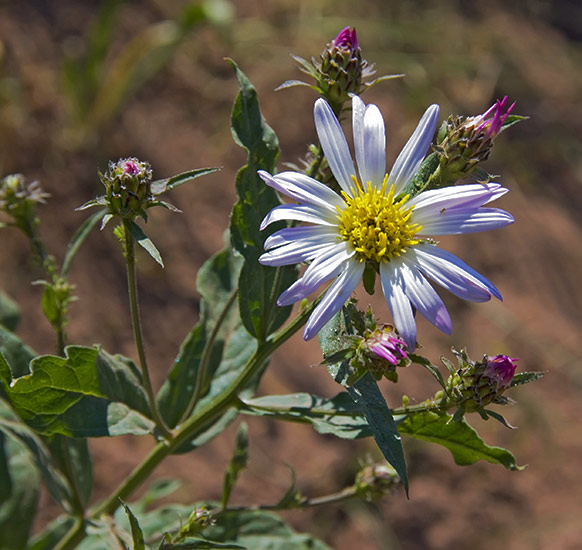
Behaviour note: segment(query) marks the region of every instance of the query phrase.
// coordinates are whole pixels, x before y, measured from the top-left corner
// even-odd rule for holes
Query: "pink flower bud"
[[[487,364],[483,373],[483,376],[493,380],[497,385],[498,389],[504,389],[509,386],[514,376],[517,365],[518,358],[511,358],[505,355],[498,355],[487,359]]]
[[[341,30],[337,36],[333,41],[333,46],[343,48],[354,49],[359,47],[355,27],[348,26]]]

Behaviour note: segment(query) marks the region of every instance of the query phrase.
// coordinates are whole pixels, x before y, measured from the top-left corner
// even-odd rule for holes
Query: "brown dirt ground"
[[[582,123],[579,27],[580,10],[574,2],[556,2],[551,12],[540,2],[469,8],[455,2],[395,5],[367,1],[355,8],[348,2],[233,2],[235,22],[224,27],[202,26],[178,50],[169,64],[130,99],[115,117],[84,142],[75,141],[58,77],[62,48],[77,48],[99,2],[25,2],[0,4],[0,173],[20,172],[40,181],[53,198],[41,214],[48,245],[61,259],[69,237],[84,217],[73,209],[99,192],[95,172],[106,167],[106,159],[132,155],[151,161],[158,178],[201,166],[225,166],[221,172],[174,191],[171,199],[184,213],[153,212],[147,230],[164,254],[165,271],[144,256],[140,260],[140,291],[150,360],[158,388],[183,338],[197,319],[199,302],[194,280],[201,263],[220,247],[234,196],[234,176],[245,157],[232,142],[227,121],[237,85],[222,57],[233,56],[257,87],[265,115],[280,137],[283,161],[295,161],[314,134],[310,111],[314,94],[298,88],[273,94],[272,89],[286,79],[300,77],[288,56],[289,51],[309,58],[344,25],[356,24],[364,52],[384,72],[407,72],[407,80],[379,85],[366,98],[379,104],[388,122],[389,163],[393,159],[425,105],[438,100],[444,112],[478,113],[496,97],[506,94],[518,99],[518,111],[532,118],[501,138],[487,168],[512,190],[498,204],[515,214],[516,224],[502,231],[442,241],[443,245],[490,278],[502,291],[505,302],[472,305],[444,295],[456,328],[449,338],[420,321],[420,338],[435,361],[453,345],[466,345],[472,355],[503,353],[519,356],[522,369],[548,371],[543,381],[513,392],[519,403],[503,412],[518,430],[510,431],[498,424],[471,419],[487,442],[510,448],[527,470],[513,473],[483,462],[471,467],[456,467],[446,450],[406,440],[411,482],[410,500],[400,491],[376,504],[354,502],[326,509],[283,513],[293,527],[316,534],[338,550],[506,548],[513,550],[582,550],[581,484],[582,440],[577,419],[582,417],[581,322],[580,131]],[[306,427],[250,418],[251,462],[233,496],[234,504],[273,502],[284,492],[288,478],[286,461],[297,470],[299,488],[308,496],[333,492],[350,483],[360,457],[379,454],[371,441],[349,442],[319,435]],[[70,273],[80,300],[71,308],[70,341],[86,345],[101,342],[106,350],[135,356],[126,305],[124,267],[112,235],[106,231],[92,234]],[[0,285],[22,305],[20,336],[40,353],[53,352],[53,335],[46,323],[38,323],[40,290],[24,282],[38,277],[23,238],[12,231],[2,230]],[[154,475],[185,480],[175,498],[183,502],[219,497],[222,469],[230,455],[235,427],[231,427],[209,445],[190,455],[170,458]],[[318,345],[295,338],[277,354],[260,387],[262,394],[308,391],[330,396],[339,389],[321,367]],[[123,437],[92,442],[96,481],[95,500],[109,494],[153,444],[146,438]],[[183,2],[132,1],[122,6],[110,57],[112,62],[124,43],[147,26],[174,15]],[[390,403],[398,404],[403,392],[418,402],[436,390],[426,374],[411,367],[398,386],[383,385]],[[58,506],[43,495],[39,525],[58,514]],[[363,303],[370,300],[379,318],[388,315],[381,298],[358,293]]]

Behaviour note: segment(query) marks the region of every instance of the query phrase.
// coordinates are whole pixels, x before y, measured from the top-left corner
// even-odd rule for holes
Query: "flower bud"
[[[356,475],[355,486],[357,494],[369,502],[380,499],[394,489],[400,479],[395,470],[388,463],[380,464],[368,464],[361,469]]]
[[[110,163],[106,173],[99,176],[106,189],[105,202],[109,208],[111,214],[116,214],[124,218],[132,219],[139,215],[145,218],[145,211],[153,200],[151,191],[152,171],[149,163],[140,161],[136,158],[126,158]]]
[[[32,228],[38,225],[39,221],[37,217],[36,208],[38,204],[44,204],[50,195],[43,192],[38,182],[27,183],[25,177],[20,174],[15,174],[4,177],[0,182],[0,211],[2,211],[12,218],[13,224],[23,230],[27,235],[31,236]]]
[[[401,366],[407,366],[410,362],[406,351],[407,345],[389,326],[382,329],[377,329],[361,340],[359,347],[359,352],[358,356],[365,369],[369,371],[378,379],[384,376],[391,381],[396,382],[398,378],[396,367]]]
[[[490,403],[496,401],[510,385],[516,370],[518,359],[502,355],[497,355],[491,358],[485,355],[482,361],[478,362],[467,361],[457,372],[450,377],[447,384],[451,389],[452,401],[451,405],[461,407],[467,412],[473,412],[481,409]]]
[[[502,101],[497,100],[484,114],[471,117],[452,116],[444,123],[439,132],[438,143],[435,149],[440,158],[441,186],[467,176],[474,170],[479,162],[485,161],[488,157],[495,139],[502,130],[506,120],[515,105],[515,102],[507,108],[507,95]]]
[[[336,112],[336,107],[340,109],[342,104],[349,99],[349,93],[359,94],[361,90],[363,73],[367,65],[367,61],[363,59],[358,42],[355,27],[346,27],[339,33],[337,37],[328,44],[321,55],[321,61],[317,69],[319,74],[318,83],[323,95]]]

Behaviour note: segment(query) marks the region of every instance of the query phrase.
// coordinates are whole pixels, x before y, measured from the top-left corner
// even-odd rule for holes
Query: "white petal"
[[[259,257],[259,261],[262,265],[271,266],[276,266],[291,265],[308,261],[327,251],[331,247],[336,246],[325,243],[315,242],[308,244],[301,241],[297,241],[274,249],[264,253]]]
[[[316,307],[308,320],[302,337],[306,340],[313,338],[319,331],[340,309],[346,302],[361,279],[365,266],[365,262],[350,261],[345,269],[329,288],[322,299]]]
[[[415,206],[415,212],[421,211],[425,209],[432,212],[438,212],[444,209],[449,209],[462,207],[474,209],[497,198],[506,192],[506,189],[495,183],[485,185],[483,184],[472,184],[453,186],[423,192],[412,198],[407,202],[407,206]]]
[[[379,188],[383,181],[386,171],[385,149],[386,144],[384,120],[377,106],[373,105],[366,106],[358,96],[353,96],[352,101],[354,142],[357,162],[361,181],[364,186],[368,181]]]
[[[292,220],[311,223],[333,227],[337,225],[337,221],[329,211],[325,211],[313,206],[289,205],[281,205],[271,210],[265,217],[261,223],[260,229],[263,230],[272,223],[284,220]]]
[[[346,263],[355,252],[347,252],[346,242],[328,249],[324,254],[319,254],[307,269],[302,277],[281,294],[277,302],[281,306],[292,304],[306,297],[317,289],[322,283],[335,277],[346,268]]]
[[[504,210],[489,208],[479,208],[471,213],[461,209],[446,210],[437,214],[425,212],[411,218],[414,223],[419,223],[423,226],[420,232],[421,235],[441,235],[464,234],[496,229],[506,226],[514,222],[513,216]]]
[[[440,330],[447,334],[452,333],[452,323],[448,312],[443,302],[436,292],[414,265],[409,265],[405,258],[401,270],[405,286],[405,293],[417,310],[421,314],[429,321]]]
[[[450,253],[432,245],[419,245],[409,250],[410,258],[425,275],[452,293],[468,301],[481,302],[488,301],[492,295],[501,300],[502,296],[493,284],[457,257]]]
[[[439,112],[439,106],[435,104],[430,106],[423,115],[417,127],[395,162],[390,174],[388,181],[389,185],[393,184],[395,187],[395,195],[397,195],[402,191],[412,178],[418,169],[433,138],[438,120]]]
[[[302,204],[315,206],[336,212],[336,207],[342,207],[346,204],[339,195],[327,186],[308,176],[295,172],[283,172],[273,176],[264,171],[258,171],[259,174],[266,184]]]
[[[321,98],[315,102],[314,111],[315,124],[318,136],[326,158],[332,172],[342,189],[351,196],[350,189],[353,185],[351,177],[356,175],[355,169],[353,163],[345,136],[337,119],[331,108],[326,101]]]
[[[326,226],[317,225],[315,226],[304,226],[285,228],[275,232],[266,239],[264,245],[264,249],[267,250],[297,241],[312,241],[317,240],[323,243],[330,243],[337,242],[338,234],[337,229]]]
[[[404,283],[400,268],[401,263],[393,260],[389,262],[382,262],[380,265],[380,275],[383,292],[391,312],[395,326],[399,334],[406,343],[410,351],[416,350],[416,326],[410,301],[404,291]]]

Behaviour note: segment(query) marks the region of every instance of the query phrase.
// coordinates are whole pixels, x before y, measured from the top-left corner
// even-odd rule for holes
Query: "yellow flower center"
[[[394,186],[391,185],[387,194],[386,190],[388,177],[386,174],[380,190],[367,181],[365,191],[360,185],[356,178],[352,176],[354,184],[352,191],[353,197],[341,192],[347,206],[342,209],[338,207],[339,229],[341,238],[352,243],[361,261],[371,260],[377,263],[390,260],[400,255],[406,247],[415,245],[420,242],[415,236],[421,229],[422,225],[410,223],[410,218],[414,206],[406,207],[405,205],[409,198],[408,194],[395,203],[394,196]]]

